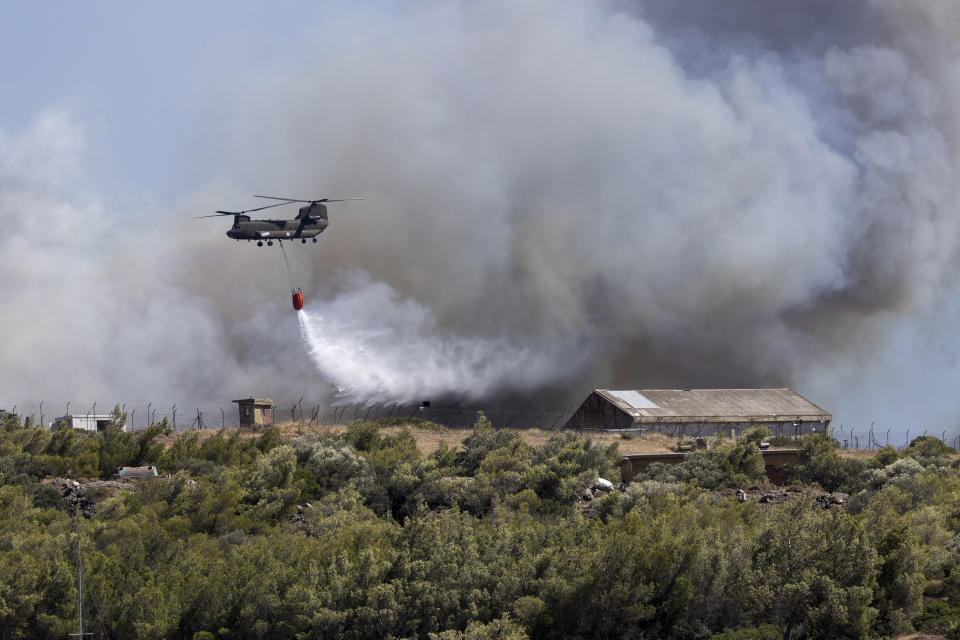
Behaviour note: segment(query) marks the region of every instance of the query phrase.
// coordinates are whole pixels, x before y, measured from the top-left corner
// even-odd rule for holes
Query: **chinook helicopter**
[[[274,240],[281,242],[285,240],[294,241],[298,239],[305,244],[309,238],[316,244],[316,238],[329,224],[325,203],[364,199],[355,197],[336,199],[326,198],[314,200],[308,200],[259,195],[253,197],[282,201],[277,203],[242,211],[226,211],[218,210],[214,215],[198,216],[196,218],[207,218],[223,216],[234,216],[233,226],[225,233],[229,237],[236,240],[256,241],[258,246],[263,246],[264,242],[271,247]],[[253,219],[245,214],[294,203],[307,203],[300,208],[297,217],[291,220]]]

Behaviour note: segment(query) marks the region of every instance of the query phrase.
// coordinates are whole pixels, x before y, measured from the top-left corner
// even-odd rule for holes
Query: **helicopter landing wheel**
[[[267,246],[273,246],[273,242],[272,241],[268,241],[267,244]]]
[[[313,243],[317,243],[317,239],[315,238],[313,238],[312,241]]]
[[[306,243],[306,239],[302,239],[301,241],[304,245]]]
[[[263,242],[262,241],[258,241],[257,244],[257,246],[263,246]]]

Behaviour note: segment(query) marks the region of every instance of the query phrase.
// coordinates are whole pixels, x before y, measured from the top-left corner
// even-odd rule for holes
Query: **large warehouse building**
[[[746,429],[763,426],[768,427],[773,435],[797,435],[814,432],[824,432],[830,435],[832,415],[790,389],[695,389],[617,390],[598,389],[592,392],[566,424],[567,429],[635,430],[666,433],[671,435],[693,437],[721,432],[732,437]]]

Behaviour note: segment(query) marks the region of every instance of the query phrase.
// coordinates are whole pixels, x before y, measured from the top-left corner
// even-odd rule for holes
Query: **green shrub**
[[[904,451],[904,455],[912,457],[934,458],[957,453],[956,449],[948,446],[935,436],[919,436],[911,441],[909,445]]]

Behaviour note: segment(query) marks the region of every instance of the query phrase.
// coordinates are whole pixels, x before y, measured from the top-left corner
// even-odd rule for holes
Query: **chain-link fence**
[[[289,422],[310,425],[346,425],[356,420],[405,420],[420,419],[453,428],[470,428],[476,423],[478,412],[482,410],[494,427],[522,429],[561,429],[570,417],[571,413],[491,410],[479,408],[448,408],[395,403],[374,405],[345,405],[331,406],[319,403],[310,403],[302,399],[276,401],[273,407],[273,423],[280,424]],[[237,405],[232,403],[221,406],[148,403],[142,404],[92,401],[44,402],[8,404],[5,409],[19,416],[23,420],[30,418],[33,423],[50,427],[65,416],[84,419],[88,424],[102,421],[117,407],[127,415],[126,428],[134,432],[165,420],[176,430],[234,428],[240,423]]]
[[[936,431],[924,428],[890,428],[884,429],[872,427],[866,429],[849,427],[843,425],[833,426],[832,436],[842,448],[856,450],[875,450],[888,446],[900,449],[904,448],[917,437],[924,436],[933,436],[948,446],[960,451],[960,436],[952,430],[942,430]]]
[[[405,420],[420,419],[453,428],[470,428],[476,423],[478,411],[482,411],[495,428],[556,430],[563,428],[573,412],[528,411],[453,407],[446,408],[423,405],[407,405],[399,403],[371,405],[330,405],[299,399],[278,400],[273,407],[273,423],[295,423],[307,425],[346,425],[357,420]],[[66,415],[92,420],[109,415],[117,407],[127,415],[127,429],[137,431],[165,420],[177,430],[235,428],[239,425],[238,409],[234,403],[225,403],[221,406],[154,403],[131,404],[120,402],[82,401],[52,402],[43,401],[8,404],[0,408],[20,416],[21,420],[31,419],[33,423],[49,427]],[[960,435],[948,430],[935,431],[923,428],[882,428],[872,425],[867,429],[834,424],[831,430],[832,436],[843,449],[874,450],[887,446],[904,449],[917,436],[934,436],[948,446],[960,450]],[[665,426],[651,424],[638,431],[637,435],[659,433],[678,438],[709,434],[698,434],[696,428],[679,429],[674,425]],[[794,435],[788,430],[772,435]]]

